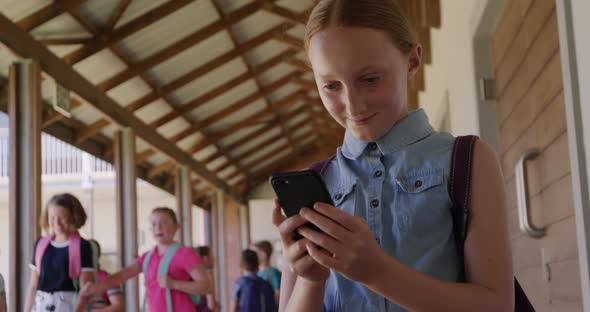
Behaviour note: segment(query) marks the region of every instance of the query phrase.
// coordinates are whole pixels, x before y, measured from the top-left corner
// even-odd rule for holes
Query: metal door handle
[[[519,224],[521,231],[533,238],[540,238],[546,235],[546,230],[544,227],[538,228],[531,223],[528,209],[527,190],[526,188],[527,184],[524,165],[527,160],[534,159],[540,155],[540,150],[535,148],[525,151],[516,164],[515,169],[516,188],[519,220]]]

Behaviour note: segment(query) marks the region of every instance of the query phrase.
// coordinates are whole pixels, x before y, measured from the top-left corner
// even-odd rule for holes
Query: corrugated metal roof
[[[174,43],[195,31],[200,29],[218,19],[219,17],[210,1],[204,0],[200,0],[192,3],[156,22],[123,40],[118,45],[124,49],[131,57],[135,61],[141,60]]]
[[[0,12],[13,21],[17,21],[49,5],[54,1],[50,0],[3,0],[0,4]]]
[[[231,156],[235,157],[240,156],[242,155],[244,150],[245,151],[251,148],[272,137],[281,133],[281,128],[277,126],[267,131],[263,134],[254,139],[244,143],[237,148],[231,151],[230,152]]]
[[[247,52],[245,56],[247,60],[252,66],[256,66],[289,49],[289,46],[283,43],[272,39],[262,44]]]
[[[116,9],[121,1],[119,0],[102,0],[100,1],[88,1],[84,3],[80,6],[80,12],[96,25],[100,25],[100,28],[104,28],[107,24],[111,16],[114,9]]]
[[[140,109],[135,112],[136,116],[148,124],[152,122],[162,115],[169,113],[173,110],[171,106],[167,104],[163,99],[159,99]]]
[[[141,78],[137,77],[127,81],[114,88],[107,92],[107,94],[122,106],[124,107],[136,100],[147,94],[152,90],[148,84]]]
[[[231,28],[237,39],[238,43],[242,43],[251,39],[259,35],[277,25],[283,22],[283,19],[264,11],[258,11],[238,23],[234,24]]]
[[[103,50],[92,56],[74,65],[74,68],[87,79],[94,84],[99,83],[111,77],[121,71],[127,68],[127,66],[120,58],[115,55],[108,49],[103,49]]]
[[[172,1],[170,0],[132,0],[128,8],[121,17],[115,28],[118,28],[124,25],[147,12],[163,4]],[[95,2],[100,2],[98,1],[92,1]]]
[[[215,132],[224,129],[228,126],[232,124],[236,123],[243,119],[247,118],[256,113],[266,108],[267,106],[265,100],[261,99],[251,103],[237,111],[229,115],[227,115],[221,120],[208,127],[208,130]]]
[[[158,128],[157,131],[163,135],[163,136],[168,138],[173,136],[177,134],[190,127],[192,125],[191,124],[181,117],[179,117],[167,123]]]
[[[241,129],[232,134],[229,135],[222,139],[219,143],[223,146],[227,146],[231,144],[233,144],[238,141],[242,138],[252,133],[261,129],[265,125],[261,124],[256,124],[252,126],[247,128]]]
[[[259,80],[263,86],[267,85],[284,77],[294,71],[294,70],[293,66],[283,63],[281,63],[277,65],[266,71],[266,72],[259,76]]]
[[[240,58],[234,58],[234,59],[213,71],[197,79],[172,93],[175,99],[180,103],[186,103],[216,88],[246,72],[247,70],[246,66]]]
[[[215,58],[219,55],[232,50],[234,47],[230,37],[226,31],[221,31],[212,36],[200,43],[180,53],[171,59],[153,68],[149,73],[153,76],[162,84],[166,84],[200,66],[207,63]]]
[[[201,106],[192,112],[193,117],[197,120],[202,120],[227,107],[238,100],[254,93],[257,91],[257,86],[253,80],[249,80],[229,90],[223,94]]]
[[[247,169],[250,173],[254,173],[270,164],[279,159],[286,156],[287,155],[292,151],[289,147],[285,147],[285,149],[284,149],[270,157],[261,162],[254,165]]]
[[[90,36],[90,33],[84,29],[84,27],[77,22],[70,14],[65,13],[33,29],[31,32],[32,35],[37,38],[49,38],[58,36],[62,36],[65,34],[69,36]]]
[[[276,2],[277,5],[284,7],[291,10],[299,13],[303,13],[310,9],[314,3],[314,0],[295,0],[297,1],[289,0],[281,0]]]

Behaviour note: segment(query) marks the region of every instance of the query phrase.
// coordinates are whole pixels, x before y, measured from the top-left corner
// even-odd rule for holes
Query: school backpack
[[[472,162],[475,143],[479,137],[469,135],[456,137],[454,144],[451,162],[451,174],[449,184],[449,191],[453,204],[452,209],[453,231],[462,267],[463,266],[464,252],[464,244],[466,240],[469,212],[470,181],[472,169]],[[515,312],[535,312],[535,310],[516,278],[514,278],[514,284]],[[323,175],[334,156],[327,159],[312,164],[309,168]],[[464,281],[464,273],[463,271],[461,281]]]
[[[263,279],[255,275],[245,276],[241,277],[243,282],[240,287],[240,291],[238,295],[238,304],[240,312],[272,312],[276,310],[276,306],[274,298],[274,292],[270,284]]]

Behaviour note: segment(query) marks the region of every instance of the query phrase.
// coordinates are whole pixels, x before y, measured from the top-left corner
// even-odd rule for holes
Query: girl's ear
[[[416,44],[415,46],[410,52],[408,60],[408,80],[412,80],[415,75],[420,68],[422,61],[422,47],[420,44]]]

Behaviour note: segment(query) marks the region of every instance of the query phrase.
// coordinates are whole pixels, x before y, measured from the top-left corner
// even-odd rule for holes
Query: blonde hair
[[[388,35],[392,42],[402,53],[409,54],[415,44],[413,35],[410,24],[405,16],[396,0],[320,0],[314,7],[311,12],[307,23],[304,42],[306,52],[308,49],[311,38],[317,33],[332,25],[340,26],[361,27],[370,28],[382,31]]]
[[[69,221],[76,229],[80,229],[85,223],[87,219],[87,216],[83,207],[79,200],[71,194],[67,193],[63,193],[61,194],[57,194],[51,197],[42,213],[40,221],[40,225],[44,231],[49,231],[48,209],[50,205],[62,207],[68,211],[69,217]]]
[[[176,225],[178,225],[178,221],[175,211],[168,207],[157,207],[152,210],[151,214],[159,213],[168,215]]]

